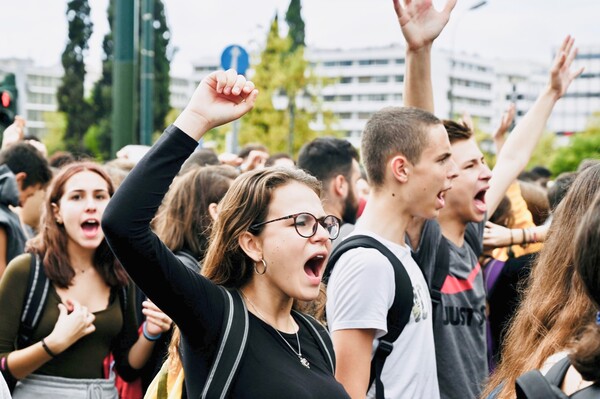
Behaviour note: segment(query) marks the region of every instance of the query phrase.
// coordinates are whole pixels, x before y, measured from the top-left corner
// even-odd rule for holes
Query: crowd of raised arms
[[[448,0],[440,11],[427,0],[393,1],[393,7],[407,51],[403,103],[377,111],[365,124],[359,150],[341,138],[323,137],[304,143],[296,157],[271,153],[263,143],[247,144],[239,154],[219,154],[198,144],[207,131],[250,114],[262,88],[234,70],[212,72],[200,82],[186,107],[152,147],[125,146],[112,161],[101,163],[65,152],[48,155],[42,142],[26,135],[21,117],[4,131],[0,164],[0,398],[142,399],[147,398],[391,398],[422,399],[600,398],[600,160],[587,159],[574,171],[556,176],[542,166],[525,170],[555,105],[582,71],[571,67],[577,53],[572,36],[565,37],[551,65],[547,83],[529,110],[507,135],[515,114],[514,104],[506,110],[494,135],[498,160],[491,171],[475,139],[473,123],[466,113],[457,121],[435,117],[430,49],[449,19],[457,0]]]

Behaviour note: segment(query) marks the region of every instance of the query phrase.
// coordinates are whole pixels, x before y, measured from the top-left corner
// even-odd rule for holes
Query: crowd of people
[[[577,170],[554,177],[544,166],[525,170],[554,106],[581,72],[570,67],[577,53],[573,38],[566,37],[554,58],[546,87],[510,133],[515,107],[508,108],[494,136],[498,157],[491,171],[475,140],[473,124],[467,114],[457,121],[438,119],[434,111],[431,47],[449,20],[456,1],[449,0],[439,12],[426,0],[392,1],[406,47],[406,72],[402,105],[381,109],[366,122],[359,151],[344,139],[323,136],[304,144],[295,159],[286,154],[271,154],[263,144],[250,144],[233,157],[197,145],[207,131],[242,117],[252,110],[261,88],[233,70],[213,72],[201,81],[185,109],[151,148],[125,147],[115,159],[102,164],[64,152],[48,155],[39,140],[25,136],[22,118],[5,130],[0,157],[0,398],[216,398],[499,398],[529,397],[531,376],[555,385],[554,391],[600,398],[600,307],[598,270],[600,230],[600,160],[585,160]]]

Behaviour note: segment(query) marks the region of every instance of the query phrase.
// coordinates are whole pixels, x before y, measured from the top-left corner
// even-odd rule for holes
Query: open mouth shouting
[[[83,233],[86,238],[95,238],[97,235],[100,229],[100,225],[99,220],[95,219],[86,219],[81,225]]]
[[[453,187],[451,186],[448,187],[440,191],[437,195],[437,209],[440,209],[444,207],[445,205],[445,196],[448,191]]]
[[[487,206],[485,201],[485,197],[486,193],[489,188],[489,186],[487,186],[482,189],[475,195],[473,203],[477,211],[483,214],[487,211]]]
[[[321,281],[322,276],[325,266],[325,262],[327,258],[327,253],[319,253],[310,258],[304,265],[304,270],[312,286],[313,285],[319,285]]]

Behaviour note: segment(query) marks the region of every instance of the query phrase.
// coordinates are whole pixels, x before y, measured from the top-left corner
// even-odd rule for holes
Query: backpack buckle
[[[437,305],[441,303],[442,295],[441,291],[433,288],[430,289],[430,294],[431,300],[433,304]]]

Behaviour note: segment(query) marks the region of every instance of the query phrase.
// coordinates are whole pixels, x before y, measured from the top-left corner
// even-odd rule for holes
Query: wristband
[[[532,230],[533,240],[534,243],[537,243],[538,242],[535,230]]]
[[[41,344],[46,353],[53,358],[55,358],[57,355],[49,349],[49,348],[45,342],[45,338],[44,337],[41,341]]]
[[[513,238],[512,229],[509,229],[510,237],[510,245],[508,246],[512,246],[513,244]]]
[[[160,333],[156,335],[150,335],[147,330],[146,328],[147,324],[147,322],[144,322],[143,325],[143,330],[142,328],[143,336],[149,341],[157,341],[162,335],[162,333]]]

